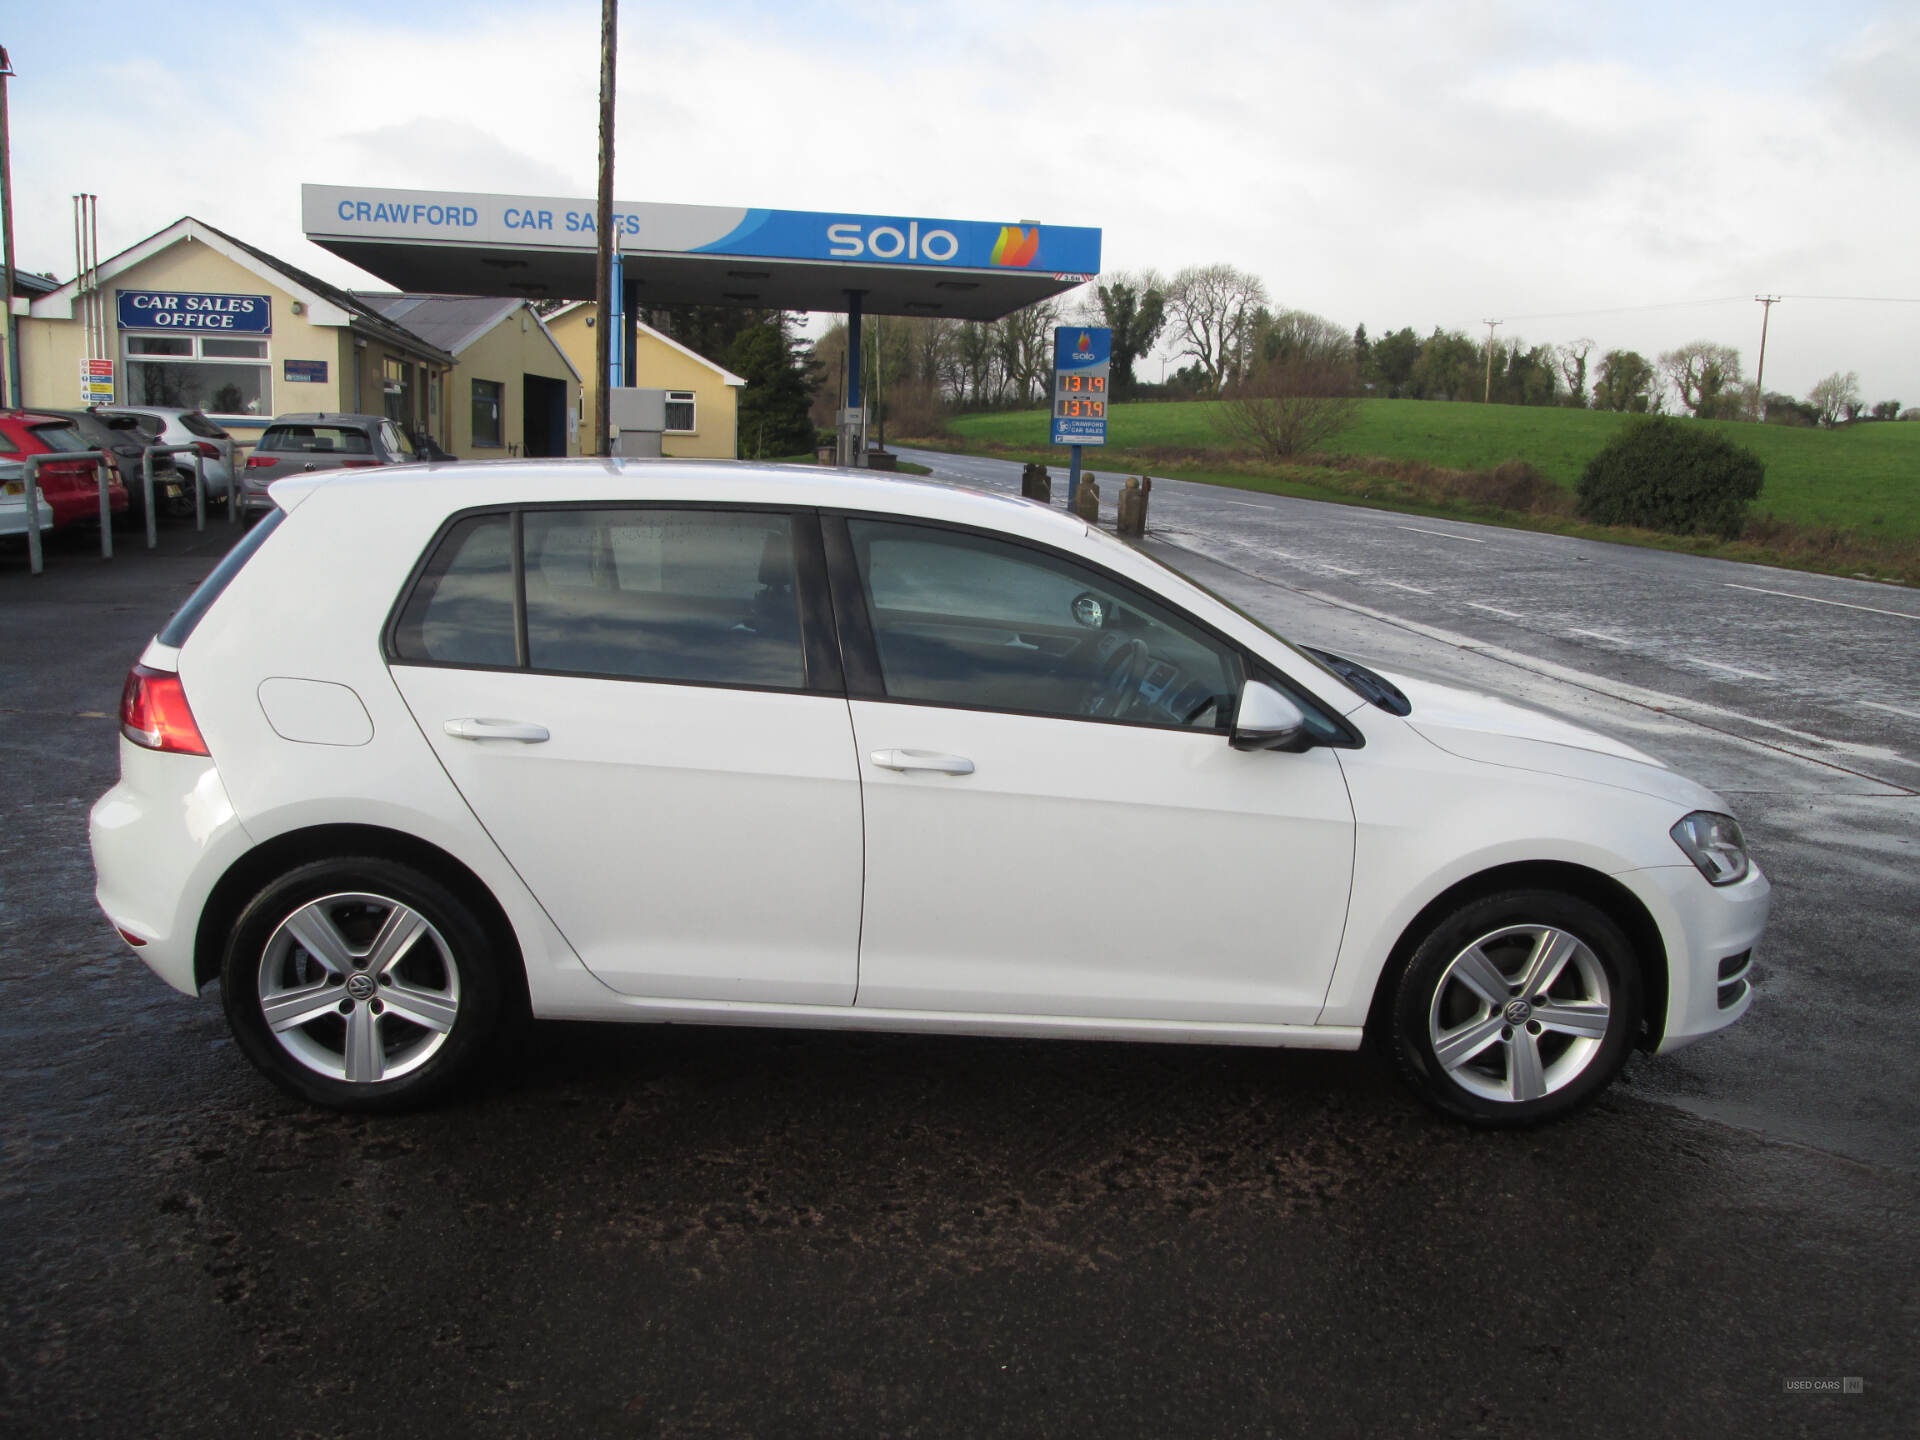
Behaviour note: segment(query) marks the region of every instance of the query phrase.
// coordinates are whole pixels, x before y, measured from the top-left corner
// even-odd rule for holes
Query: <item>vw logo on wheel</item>
[[[366,971],[353,973],[346,982],[346,990],[350,997],[357,1001],[366,1001],[377,992],[377,983],[373,976]]]
[[[1533,1013],[1533,1006],[1524,999],[1514,999],[1506,1005],[1503,1013],[1505,1021],[1512,1025],[1520,1025],[1529,1020]]]

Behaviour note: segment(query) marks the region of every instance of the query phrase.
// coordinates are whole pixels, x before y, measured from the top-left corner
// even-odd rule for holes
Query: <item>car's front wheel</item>
[[[255,1065],[282,1087],[311,1102],[339,1109],[380,1110],[418,1104],[444,1091],[472,1063],[500,1019],[503,991],[498,949],[465,903],[435,879],[401,863],[372,856],[321,860],[297,867],[264,886],[240,915],[229,939],[222,970],[223,1003],[238,1046]]]
[[[1624,932],[1604,911],[1584,900],[1554,891],[1518,890],[1485,897],[1459,907],[1430,928],[1400,975],[1391,1008],[1391,1044],[1402,1073],[1425,1099],[1446,1113],[1486,1126],[1527,1125],[1560,1116],[1585,1103],[1611,1082],[1626,1061],[1640,1016],[1641,990],[1638,964]]]

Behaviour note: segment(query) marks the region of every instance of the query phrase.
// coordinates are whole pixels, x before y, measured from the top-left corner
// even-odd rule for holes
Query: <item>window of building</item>
[[[667,391],[665,397],[665,430],[670,433],[692,433],[696,432],[695,392]]]
[[[475,446],[502,446],[504,387],[502,383],[476,379],[472,381],[472,433]]]
[[[383,413],[390,419],[403,425],[411,423],[412,365],[401,359],[386,356],[382,362]]]
[[[129,333],[123,341],[130,404],[197,409],[214,415],[266,417],[273,413],[269,348],[267,340],[195,335],[148,335]]]

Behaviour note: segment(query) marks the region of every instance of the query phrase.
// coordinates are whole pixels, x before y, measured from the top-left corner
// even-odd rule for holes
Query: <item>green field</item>
[[[1766,465],[1765,487],[1753,511],[1804,526],[1829,526],[1896,543],[1920,540],[1920,423],[1870,423],[1829,431],[1729,422],[1708,422],[1759,455]],[[1520,458],[1571,490],[1588,460],[1628,417],[1611,412],[1407,400],[1362,400],[1359,422],[1328,448],[1331,453],[1422,461],[1451,469],[1476,470]],[[1110,464],[1122,464],[1120,456],[1151,458],[1156,468],[1190,471],[1228,458],[1210,418],[1216,402],[1114,405],[1110,418]],[[1018,452],[1047,453],[1047,412],[1036,410],[963,416],[949,423],[959,440]],[[1088,466],[1099,470],[1098,452],[1089,452]]]

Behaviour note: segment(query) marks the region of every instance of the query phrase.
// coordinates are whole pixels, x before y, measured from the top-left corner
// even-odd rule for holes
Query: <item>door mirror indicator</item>
[[[1243,688],[1230,741],[1232,748],[1244,751],[1274,750],[1297,752],[1309,749],[1314,742],[1305,715],[1294,701],[1274,688],[1260,681],[1248,681]]]

